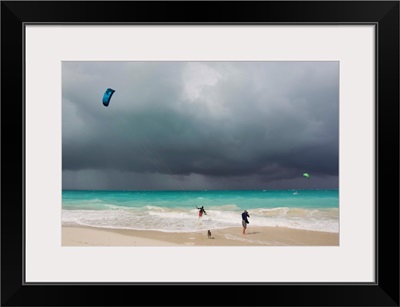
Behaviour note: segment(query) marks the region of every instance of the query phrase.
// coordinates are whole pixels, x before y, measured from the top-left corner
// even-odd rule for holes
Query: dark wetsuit
[[[242,215],[242,226],[245,228],[247,228],[247,225],[249,222],[247,218],[250,217],[250,216],[247,211],[245,212],[243,212]]]
[[[248,213],[249,212],[243,212],[242,215],[242,220],[243,220],[247,223],[249,223],[247,217],[250,217]]]

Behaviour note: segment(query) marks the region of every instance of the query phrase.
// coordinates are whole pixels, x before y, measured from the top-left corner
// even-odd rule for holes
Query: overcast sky
[[[339,130],[339,62],[88,62],[62,62],[62,189],[120,189],[124,190],[163,189],[317,189],[338,188],[339,147],[338,142]],[[103,106],[102,98],[106,88],[113,88],[115,92],[108,107]],[[309,180],[302,176],[306,171],[312,176]]]

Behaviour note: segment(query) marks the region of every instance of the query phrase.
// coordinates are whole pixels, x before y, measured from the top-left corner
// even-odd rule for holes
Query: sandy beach
[[[82,227],[62,226],[62,246],[171,246],[339,246],[339,233],[300,230],[281,227],[252,227],[247,229],[246,235],[242,235],[242,227],[235,227],[217,230],[213,230],[211,238],[208,238],[206,231],[198,232],[169,232],[153,231],[133,230],[111,229],[88,227]]]

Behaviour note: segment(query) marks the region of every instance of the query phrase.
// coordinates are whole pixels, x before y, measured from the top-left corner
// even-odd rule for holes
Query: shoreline
[[[62,237],[61,246],[123,246],[127,247],[132,246],[156,246],[160,247],[167,246],[339,246],[339,233],[304,230],[281,227],[249,227],[246,231],[246,235],[242,235],[242,227],[232,227],[224,229],[212,230],[211,238],[208,238],[207,231],[195,232],[166,232],[150,230],[139,230],[117,229],[83,226],[62,226]]]

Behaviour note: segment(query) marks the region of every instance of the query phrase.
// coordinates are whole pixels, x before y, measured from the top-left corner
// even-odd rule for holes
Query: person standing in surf
[[[199,208],[196,206],[196,208],[200,211],[198,212],[199,218],[199,219],[202,218],[203,214],[207,215],[206,210],[205,212],[204,206],[203,206]]]
[[[249,212],[248,214],[247,210],[243,210],[245,211],[241,214],[242,218],[242,224],[243,228],[242,235],[245,235],[245,232],[247,228],[247,224],[249,223],[248,218],[249,216],[250,218]]]

